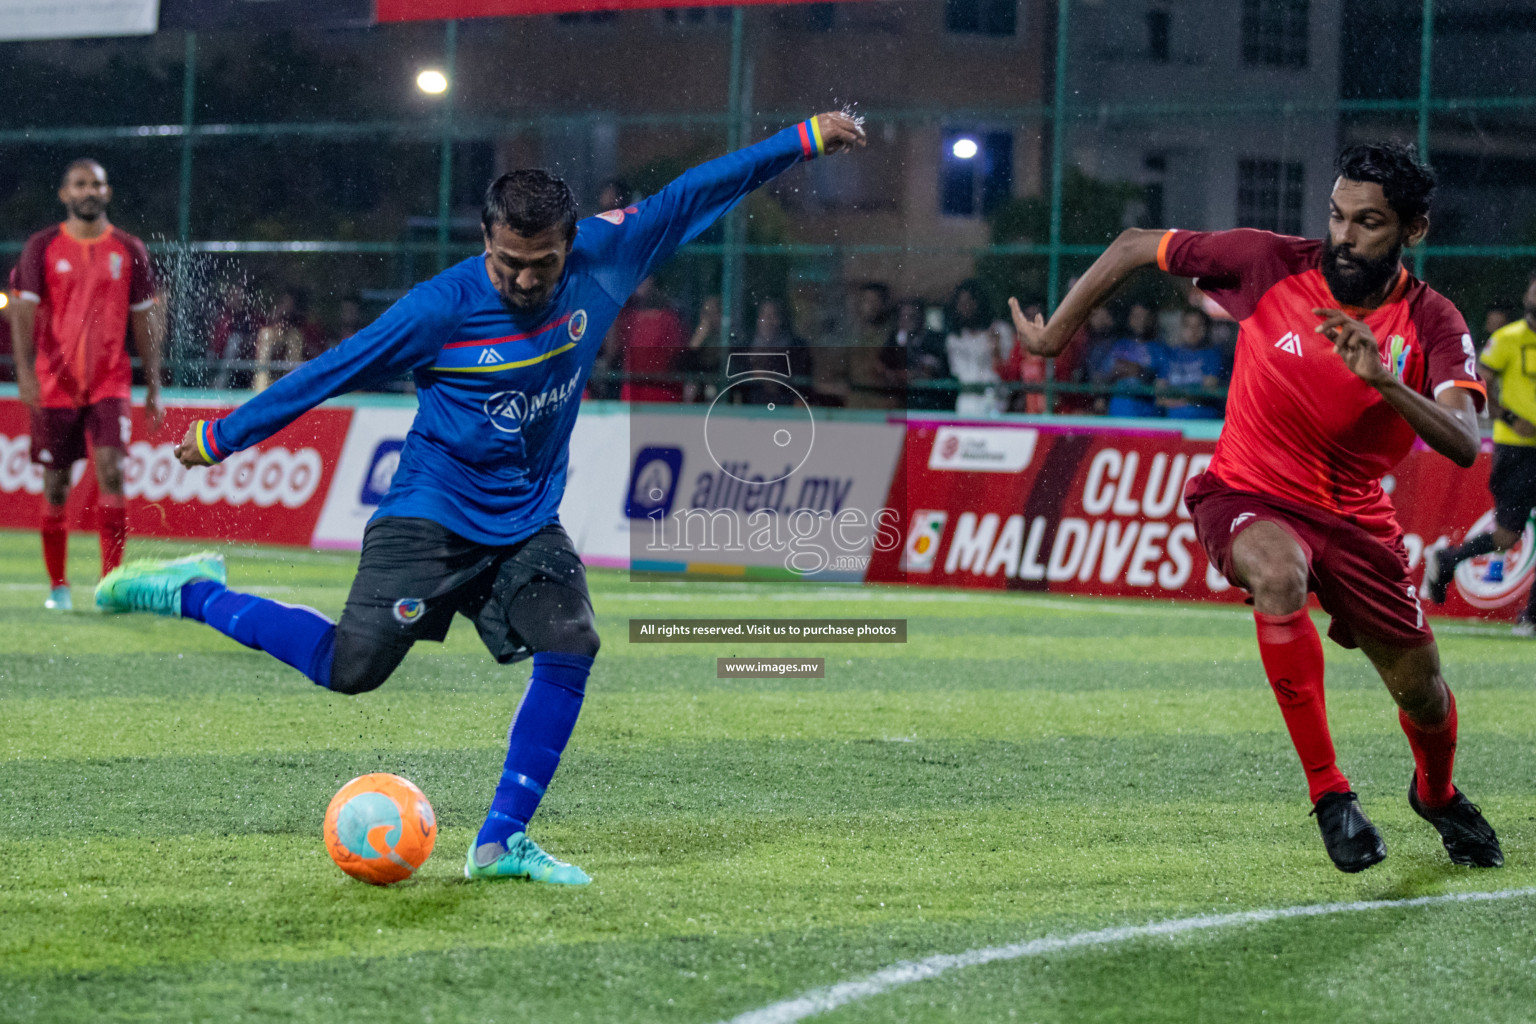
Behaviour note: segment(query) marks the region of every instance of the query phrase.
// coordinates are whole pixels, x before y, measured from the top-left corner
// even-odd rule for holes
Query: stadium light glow
[[[436,96],[446,92],[449,84],[447,78],[442,71],[435,69],[424,69],[416,76],[416,85],[423,93]]]
[[[9,303],[9,297],[7,293],[3,291],[0,291],[0,310],[5,309]]]
[[[955,157],[962,160],[971,160],[979,153],[979,148],[975,140],[967,137],[962,137],[955,140],[952,146],[952,152]]]

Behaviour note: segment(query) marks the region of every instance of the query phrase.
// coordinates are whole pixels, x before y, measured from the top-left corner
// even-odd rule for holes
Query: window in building
[[[1170,59],[1170,47],[1171,13],[1166,10],[1153,9],[1146,13],[1147,40],[1147,53],[1150,60],[1157,63],[1167,63]]]
[[[556,22],[565,24],[606,25],[617,22],[619,11],[598,11],[596,12],[569,12],[555,15]]]
[[[1286,68],[1306,68],[1308,61],[1309,0],[1243,0],[1241,23],[1242,54],[1244,63]]]
[[[1266,159],[1242,159],[1238,164],[1237,223],[1241,226],[1263,229],[1293,235],[1301,234],[1304,182],[1304,165],[1300,162],[1288,162]]]
[[[990,213],[1013,196],[1013,135],[1005,131],[952,131],[945,133],[941,158],[940,193],[941,212],[951,216],[978,216]]]
[[[813,3],[806,6],[804,10],[804,26],[807,31],[816,32],[829,32],[835,27],[837,18],[837,5],[833,3]]]
[[[1143,186],[1144,192],[1143,200],[1144,210],[1142,222],[1139,226],[1146,228],[1160,228],[1166,223],[1165,208],[1165,187],[1163,182],[1155,182]]]
[[[1016,0],[945,0],[945,27],[950,33],[976,34],[998,36],[1014,36],[1017,30]]]
[[[708,23],[721,24],[729,24],[733,14],[729,7],[702,8],[700,7],[678,8],[664,8],[659,12],[663,23],[671,25],[703,25]]]

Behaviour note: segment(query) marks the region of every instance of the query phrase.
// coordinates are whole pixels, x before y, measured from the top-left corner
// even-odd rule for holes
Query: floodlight
[[[435,69],[424,69],[416,76],[416,85],[423,92],[430,95],[441,95],[447,91],[449,84],[447,77],[442,71]]]

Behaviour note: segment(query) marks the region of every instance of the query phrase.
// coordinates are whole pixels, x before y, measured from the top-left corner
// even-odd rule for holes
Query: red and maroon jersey
[[[1486,392],[1477,374],[1473,345],[1463,318],[1451,302],[1403,270],[1385,302],[1374,310],[1342,306],[1332,295],[1319,267],[1324,243],[1249,229],[1219,232],[1167,232],[1158,249],[1158,265],[1167,272],[1197,278],[1198,287],[1241,323],[1225,422],[1210,469],[1230,487],[1305,503],[1344,516],[1390,542],[1400,533],[1391,503],[1379,481],[1412,448],[1416,431],[1377,392],[1348,369],[1328,339],[1314,330],[1320,321],[1313,308],[1338,308],[1369,325],[1381,345],[1383,362],[1405,385],[1432,399],[1451,387],[1467,387],[1480,407]]]
[[[43,407],[80,407],[111,398],[129,398],[131,370],[127,339],[130,312],[148,308],[154,301],[156,285],[147,250],[139,239],[114,227],[95,239],[77,239],[58,224],[29,238],[16,269],[17,297],[39,303],[35,330],[36,366]]]

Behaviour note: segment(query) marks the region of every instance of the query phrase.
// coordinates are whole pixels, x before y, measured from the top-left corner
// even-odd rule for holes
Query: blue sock
[[[490,843],[504,844],[512,834],[525,830],[554,774],[580,712],[586,680],[595,659],[575,654],[534,653],[532,676],[509,732],[509,747],[502,773],[487,817],[478,834],[475,848]]]
[[[184,585],[181,591],[182,617],[205,623],[249,648],[264,651],[301,672],[321,686],[329,686],[335,639],[335,625],[319,612],[307,607],[294,606],[230,590],[212,580],[200,580]]]

